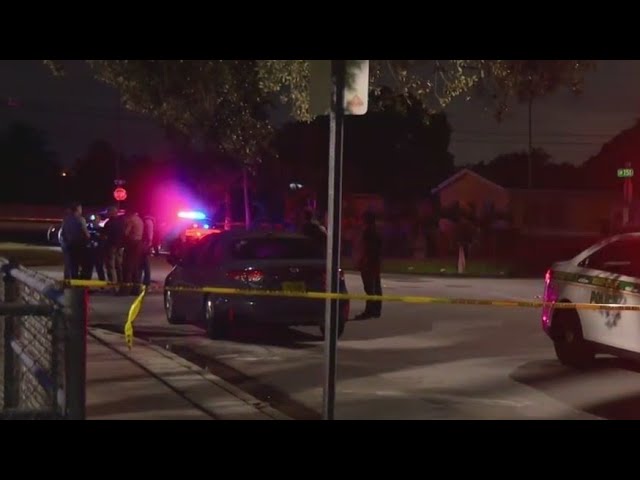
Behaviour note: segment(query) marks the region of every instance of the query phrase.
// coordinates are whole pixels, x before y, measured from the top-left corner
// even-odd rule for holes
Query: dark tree
[[[625,167],[628,162],[635,170],[635,180],[640,174],[640,162],[638,162],[638,155],[640,151],[640,119],[638,119],[633,126],[624,130],[603,145],[599,153],[587,160],[581,167],[584,173],[584,178],[585,184],[593,188],[622,188],[621,184],[622,180],[617,177],[617,169]]]
[[[22,123],[14,123],[0,133],[0,156],[2,160],[2,188],[0,188],[0,199],[4,202],[20,202],[36,204],[46,202],[58,203],[60,191],[64,187],[60,184],[65,179],[62,175],[62,170],[58,162],[57,153],[50,149],[48,138],[44,132],[32,126]]]
[[[115,187],[114,182],[116,178],[116,166],[118,154],[112,145],[104,140],[99,139],[92,142],[83,156],[76,160],[72,170],[73,180],[75,187],[74,192],[78,201],[88,205],[102,206],[113,201],[112,193]]]
[[[476,164],[472,169],[486,178],[506,188],[528,188],[529,152],[524,151],[502,154],[487,163]],[[582,184],[581,179],[581,172],[579,168],[570,164],[553,162],[551,155],[542,149],[534,149],[532,153],[532,166],[534,177],[533,187],[540,189],[553,189],[580,188]]]

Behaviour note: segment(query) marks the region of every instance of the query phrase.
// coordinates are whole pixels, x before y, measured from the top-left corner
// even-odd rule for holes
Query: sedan
[[[181,259],[169,258],[174,267],[165,280],[164,305],[168,321],[172,324],[187,323],[198,323],[204,326],[210,338],[221,338],[227,335],[231,326],[246,323],[276,326],[318,326],[324,336],[325,300],[302,298],[269,296],[215,294],[193,291],[202,287],[221,287],[226,288],[291,292],[324,291],[326,283],[326,260],[323,249],[307,237],[297,234],[274,232],[227,231],[205,237],[191,247]],[[349,300],[340,300],[339,305],[338,336],[342,335],[349,315]],[[347,293],[343,275],[340,271],[340,292]]]

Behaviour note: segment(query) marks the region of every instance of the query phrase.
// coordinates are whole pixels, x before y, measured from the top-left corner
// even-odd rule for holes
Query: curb
[[[132,351],[136,349],[145,348],[150,350],[185,369],[190,373],[201,377],[203,381],[209,383],[237,399],[248,407],[263,415],[265,420],[291,420],[291,418],[233,385],[177,355],[163,348],[136,337],[135,344]],[[87,333],[109,348],[146,370],[153,376],[215,419],[219,419],[220,415],[211,408],[206,406],[189,392],[184,390],[181,386],[173,384],[171,379],[164,378],[154,373],[153,367],[148,366],[144,360],[129,351],[125,346],[124,335],[98,328],[90,327]]]

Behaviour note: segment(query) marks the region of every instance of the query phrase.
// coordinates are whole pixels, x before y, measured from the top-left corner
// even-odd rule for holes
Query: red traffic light
[[[123,187],[119,187],[114,190],[113,195],[116,201],[122,201],[126,200],[127,196],[127,192]]]

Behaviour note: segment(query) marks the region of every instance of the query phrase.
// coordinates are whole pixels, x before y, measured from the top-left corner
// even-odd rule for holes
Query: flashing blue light
[[[204,229],[208,229],[211,227],[207,224],[204,224],[203,227]]]
[[[206,219],[206,215],[204,213],[195,211],[182,211],[178,213],[178,217],[180,218],[196,220],[202,220]]]

